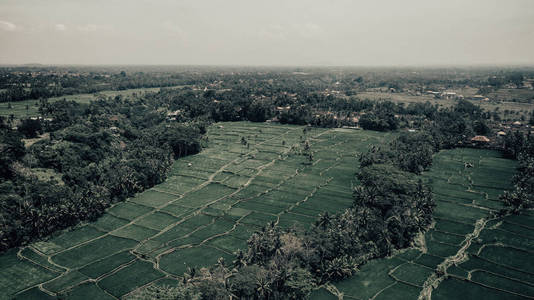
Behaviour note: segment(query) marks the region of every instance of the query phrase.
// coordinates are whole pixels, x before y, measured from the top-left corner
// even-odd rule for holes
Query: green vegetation
[[[153,88],[138,88],[123,90],[106,90],[90,94],[78,94],[47,98],[49,103],[51,103],[63,100],[72,101],[83,104],[88,104],[92,101],[99,99],[104,99],[113,98],[117,96],[126,97],[140,97],[145,93],[152,93],[157,92],[161,89],[158,86]],[[12,116],[17,119],[20,119],[39,116],[39,105],[40,101],[36,99],[24,100],[13,102],[6,102],[0,103],[0,116],[8,117]],[[180,88],[183,86],[171,87],[174,88]]]
[[[526,137],[519,135],[514,135],[510,142],[510,148],[515,149],[512,151],[507,151],[508,154],[515,154],[519,161],[518,172],[513,176],[514,190],[511,191],[504,194],[501,198],[508,207],[500,212],[503,214],[511,213],[518,214],[526,210],[534,208],[534,137],[530,135]]]
[[[55,67],[51,66],[41,67],[21,66],[23,67],[0,67],[0,102],[15,102],[32,99],[50,98],[76,94],[92,94],[107,90],[120,91],[137,88],[143,88],[166,87],[180,85],[188,81],[188,78],[166,72],[155,72],[151,70],[145,73],[149,68],[142,70],[130,67],[125,69],[113,67],[101,67],[96,69],[92,67]]]
[[[513,188],[510,180],[514,165],[513,161],[504,158],[496,152],[467,149],[443,150],[435,156],[432,169],[422,174],[432,185],[436,201],[435,224],[413,248],[407,251],[402,251],[388,258],[374,260],[364,266],[352,277],[335,284],[337,290],[346,297],[387,299],[393,295],[405,295],[410,299],[415,299],[433,283],[439,282],[437,287],[432,292],[432,298],[441,299],[480,297],[491,299],[512,299],[524,297],[530,297],[534,295],[529,287],[534,281],[528,274],[533,270],[525,251],[532,251],[534,245],[529,237],[532,233],[532,228],[526,227],[534,221],[534,216],[529,212],[525,212],[518,216],[508,216],[501,220],[490,221],[505,205],[502,201],[496,200],[488,201],[488,193],[478,188],[482,186],[493,186],[501,192]],[[450,191],[464,191],[461,197],[466,197],[470,201],[464,201],[459,197],[454,196]],[[474,164],[472,168],[465,167],[465,161]],[[516,247],[522,249],[519,253]]]
[[[1,205],[0,216],[0,250],[25,244],[35,239],[44,237],[57,230],[74,225],[83,220],[95,220],[108,206],[164,181],[174,158],[180,157],[200,151],[205,127],[203,122],[167,124],[163,115],[158,114],[157,109],[140,105],[139,100],[124,100],[118,96],[115,100],[95,102],[85,105],[63,100],[52,103],[41,101],[40,111],[51,120],[41,124],[41,120],[24,119],[15,131],[5,119],[0,119],[0,140],[3,149],[1,158],[2,170],[0,174]],[[115,207],[111,213],[122,219],[131,219],[151,210],[141,205],[122,204]],[[47,130],[46,136],[24,146],[21,137],[34,138],[37,130]],[[119,111],[124,108],[131,108],[131,115],[118,118]],[[40,128],[32,131],[33,122]],[[162,198],[164,204],[168,199]]]
[[[167,194],[160,187],[173,186],[192,175],[172,175],[165,182],[123,203],[135,207],[145,207],[144,211],[132,210],[133,215],[124,215],[119,204],[93,225],[106,231],[127,228],[130,220],[141,227],[159,232],[147,239],[144,233],[134,231],[125,246],[140,258],[125,252],[112,236],[108,236],[109,243],[89,224],[45,242],[33,244],[31,248],[51,256],[60,273],[49,271],[38,263],[44,272],[40,275],[32,269],[39,282],[59,276],[67,266],[78,268],[78,272],[92,278],[107,279],[105,285],[88,286],[81,275],[62,277],[68,279],[67,283],[58,282],[54,285],[64,293],[75,295],[80,293],[79,289],[103,289],[115,295],[121,295],[146,282],[144,277],[134,277],[125,285],[112,278],[113,270],[118,270],[140,259],[149,259],[155,262],[154,284],[163,276],[180,277],[201,265],[210,266],[221,256],[230,262],[232,252],[247,247],[245,242],[252,233],[271,220],[278,221],[280,226],[288,228],[294,225],[306,227],[315,220],[316,216],[336,203],[342,204],[331,213],[338,212],[351,205],[350,183],[353,179],[353,168],[347,168],[347,163],[358,164],[357,153],[366,153],[369,142],[379,145],[390,138],[390,134],[380,134],[367,131],[311,129],[309,133],[311,148],[318,158],[312,165],[306,164],[307,157],[291,151],[291,146],[300,144],[301,127],[244,123],[220,123],[209,128],[209,145],[202,153],[177,160],[173,166],[175,170],[193,170],[211,165],[211,175],[203,181],[196,181],[187,188],[177,190],[177,195]],[[423,173],[432,183],[437,202],[436,225],[427,234],[424,250],[399,253],[391,258],[374,260],[364,265],[355,275],[335,285],[340,292],[360,298],[370,297],[385,288],[383,298],[390,294],[417,295],[422,288],[414,289],[410,284],[422,286],[426,277],[445,259],[443,255],[455,254],[467,234],[472,232],[478,214],[471,218],[469,209],[477,209],[487,214],[486,209],[496,209],[489,205],[484,193],[478,193],[475,186],[493,185],[484,181],[499,182],[506,188],[514,165],[490,151],[458,149],[440,152],[434,160],[432,171]],[[220,175],[247,176],[251,181],[227,194],[212,193],[210,185],[218,177],[222,186],[229,177]],[[261,129],[257,144],[252,144],[249,153],[241,155],[240,136],[252,136]],[[459,198],[439,197],[440,194],[449,195],[450,191],[461,191],[471,189],[465,196],[473,203],[466,204]],[[196,191],[206,190],[206,199],[196,196],[178,206],[174,204]],[[11,266],[21,276],[28,276],[24,269],[25,259]],[[33,285],[22,282],[10,289],[10,295]],[[107,218],[114,218],[118,221],[127,218],[116,225],[99,225]],[[236,226],[209,226],[218,220],[232,223]],[[434,293],[437,298],[449,284],[446,280]],[[221,163],[216,166],[204,162],[215,159]],[[160,195],[167,201],[167,206],[161,208]],[[167,225],[154,228],[159,218]],[[90,264],[78,259],[89,254]],[[76,257],[76,264],[68,263],[68,257]],[[5,260],[15,253],[9,252],[3,255]],[[466,168],[464,162],[472,163],[474,168]],[[226,160],[220,161],[221,153],[226,153]],[[267,210],[276,213],[269,219]],[[445,247],[452,247],[451,251],[444,252]],[[194,201],[202,201],[203,205],[196,205]],[[488,251],[483,257],[492,258]],[[469,259],[464,264],[472,264],[473,260]],[[103,249],[102,257],[96,249]],[[207,253],[207,261],[200,253]],[[454,274],[468,274],[455,270]],[[287,140],[286,145],[276,141]],[[515,223],[530,221],[518,219]],[[450,206],[440,210],[442,204]],[[482,174],[494,174],[491,178]],[[495,178],[496,174],[501,174],[502,178]],[[469,182],[461,178],[473,178]],[[281,206],[285,209],[269,209]],[[197,207],[191,211],[187,206]],[[272,152],[277,147],[279,152]]]
[[[350,206],[352,202],[351,183],[354,179],[354,166],[358,164],[358,154],[367,149],[369,143],[378,144],[390,138],[391,134],[366,131],[309,128],[306,133],[311,149],[315,156],[312,164],[307,163],[309,159],[295,150],[301,145],[302,127],[247,123],[219,123],[209,127],[207,147],[199,154],[178,159],[174,164],[166,181],[108,209],[106,214],[95,222],[85,224],[41,242],[30,244],[29,248],[43,257],[32,269],[25,271],[24,266],[34,264],[26,259],[12,261],[10,269],[17,270],[17,276],[24,278],[33,272],[36,281],[11,282],[7,277],[1,284],[8,296],[25,290],[40,282],[56,278],[62,281],[53,281],[54,292],[81,295],[80,289],[102,289],[118,297],[145,284],[147,279],[132,271],[127,280],[123,280],[124,275],[113,276],[115,271],[131,265],[134,269],[150,267],[151,281],[164,277],[180,277],[191,268],[213,265],[219,257],[225,257],[227,262],[231,262],[233,252],[247,247],[246,241],[252,234],[270,221],[275,221],[285,228],[310,226],[319,214],[328,209],[334,213]],[[247,137],[250,147],[242,156],[241,136]],[[7,252],[1,256],[4,261],[17,252]],[[98,279],[97,285],[86,284],[88,278]],[[207,176],[196,177],[197,170],[206,172]],[[54,266],[53,270],[46,262],[49,256]],[[140,263],[148,259],[152,264]],[[41,274],[34,268],[42,268]],[[2,267],[10,265],[3,262]]]
[[[0,119],[0,251],[7,250],[0,263],[11,274],[25,278],[19,282],[0,280],[7,295],[25,298],[78,298],[85,294],[106,298],[141,298],[160,293],[173,297],[212,298],[328,298],[344,295],[357,298],[424,297],[450,297],[462,283],[483,287],[472,291],[483,294],[531,297],[529,276],[531,270],[530,212],[533,201],[533,139],[523,133],[529,128],[514,120],[526,122],[533,112],[487,111],[449,90],[458,88],[463,93],[489,95],[503,89],[522,89],[531,71],[492,73],[487,69],[434,77],[436,70],[383,72],[375,70],[359,77],[356,69],[338,73],[317,71],[304,78],[284,69],[262,73],[252,69],[229,72],[217,70],[189,73],[175,70],[142,73],[128,72],[71,75],[54,76],[7,71],[0,84],[9,109],[39,94],[38,106],[25,106],[26,118],[17,119],[14,113]],[[55,95],[131,87],[153,87],[160,80],[163,85],[184,84],[184,88],[142,92],[125,90],[106,95],[78,94],[77,101],[49,98]],[[414,97],[410,104],[366,99],[365,92]],[[519,170],[511,183],[512,163],[491,150],[460,149],[436,152],[461,146],[501,149],[506,157],[519,159]],[[431,94],[437,103],[417,101]],[[453,105],[439,105],[436,101],[454,101]],[[36,108],[36,118],[26,117]]]

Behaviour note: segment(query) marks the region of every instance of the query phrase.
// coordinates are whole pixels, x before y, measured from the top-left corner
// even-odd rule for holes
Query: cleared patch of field
[[[147,92],[157,92],[161,89],[159,87],[155,88],[143,88],[129,89],[117,91],[112,90],[106,91],[102,91],[97,93],[69,95],[49,98],[49,102],[55,102],[63,99],[70,100],[81,103],[88,103],[92,100],[102,97],[106,98],[111,97],[120,96],[124,97],[138,95]],[[39,115],[38,109],[39,105],[39,100],[32,99],[28,100],[5,103],[0,103],[0,116],[8,117],[12,115],[16,118],[25,118]],[[181,88],[184,86],[176,86],[168,88]]]
[[[514,89],[502,88],[494,92],[489,93],[487,97],[501,101],[505,101],[510,102],[512,101],[517,102],[530,103],[534,102],[534,90],[526,89]]]
[[[469,100],[471,102],[480,106],[487,111],[494,111],[498,108],[502,117],[505,115],[501,114],[506,110],[514,112],[526,111],[525,117],[532,109],[533,105],[527,101],[532,101],[534,95],[534,91],[522,90],[512,90],[515,92],[510,92],[510,90],[505,90],[501,89],[495,94],[490,94],[489,97],[492,101]],[[362,100],[366,99],[378,101],[385,100],[391,101],[397,103],[424,103],[428,101],[433,104],[438,104],[439,107],[449,107],[454,106],[457,102],[457,100],[449,99],[435,99],[434,96],[425,94],[418,96],[405,93],[393,93],[373,91],[364,92],[358,93],[356,97]],[[521,102],[512,102],[514,99]]]
[[[165,182],[112,207],[95,222],[81,225],[71,230],[34,244],[24,250],[19,259],[16,252],[9,252],[0,257],[0,266],[9,265],[10,274],[20,273],[18,282],[11,282],[9,278],[0,278],[0,287],[7,291],[7,298],[20,292],[38,295],[66,294],[75,299],[83,294],[121,297],[147,284],[158,284],[163,277],[179,280],[188,269],[212,265],[221,257],[230,262],[233,252],[246,248],[248,239],[252,233],[271,222],[287,227],[298,226],[311,226],[318,214],[325,211],[336,213],[350,206],[352,202],[351,187],[358,164],[357,155],[371,145],[390,140],[393,134],[367,131],[312,128],[304,131],[302,126],[240,122],[236,123],[217,123],[208,130],[209,146],[200,153],[177,160]],[[302,153],[306,139],[310,144],[315,159],[310,162]],[[249,142],[249,148],[241,144],[242,136]]]
[[[125,252],[120,252],[100,260],[98,260],[80,269],[80,272],[89,277],[94,279],[98,278],[122,265],[126,264],[138,258],[127,251],[123,251]]]
[[[52,261],[61,266],[64,266],[70,269],[82,267],[92,262],[106,257],[110,255],[130,248],[136,245],[136,241],[124,238],[114,237],[116,236],[107,235],[107,236],[90,241],[79,246],[71,247],[51,257]]]
[[[68,299],[71,300],[99,299],[100,300],[111,300],[115,298],[105,292],[94,283],[87,282],[79,285],[75,290],[68,292]]]
[[[115,273],[99,281],[99,286],[106,291],[118,298],[131,291],[141,286],[165,276],[161,272],[153,268],[152,263],[141,260],[138,260],[133,263],[119,270]]]
[[[17,255],[18,249],[12,249],[0,256],[0,267],[2,271],[2,275],[0,278],[0,285],[2,288],[2,297],[7,298],[35,285],[52,279],[60,275],[55,272],[37,264],[27,259],[21,259]]]
[[[534,297],[534,261],[531,257],[534,253],[534,214],[528,212],[519,216],[510,216],[502,220],[492,219],[491,212],[501,208],[502,204],[498,199],[499,194],[511,187],[510,180],[515,168],[515,162],[501,158],[498,152],[470,149],[456,149],[441,152],[435,156],[432,169],[422,176],[431,182],[437,205],[435,212],[435,226],[425,234],[425,244],[423,248],[414,248],[391,257],[372,261],[363,266],[355,276],[335,284],[336,288],[348,299],[417,299],[424,287],[431,283],[436,283],[436,278],[441,279],[432,291],[432,299],[524,299]],[[329,299],[330,295],[325,294],[325,290],[319,290],[313,299]],[[471,162],[474,168],[464,168],[464,162]],[[438,266],[445,272],[441,274],[436,273]]]

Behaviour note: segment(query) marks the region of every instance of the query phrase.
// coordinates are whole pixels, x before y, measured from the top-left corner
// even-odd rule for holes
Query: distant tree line
[[[354,126],[356,122],[362,129],[381,131],[389,131],[401,128],[420,128],[431,125],[439,131],[447,132],[448,136],[443,136],[441,143],[449,143],[450,147],[469,136],[478,135],[485,135],[490,133],[489,123],[495,114],[483,111],[479,106],[465,100],[459,100],[454,107],[446,108],[441,108],[428,102],[424,103],[412,103],[406,105],[389,101],[376,101],[338,98],[314,93],[307,93],[289,100],[285,94],[280,97],[258,99],[252,96],[260,91],[254,89],[249,91],[235,90],[220,92],[209,90],[201,93],[189,90],[164,89],[157,93],[152,93],[145,96],[145,100],[165,108],[171,111],[181,110],[179,121],[201,118],[216,121],[244,121],[263,122],[273,118],[283,124],[310,125],[318,127],[336,128],[346,125]]]
[[[0,102],[14,102],[31,99],[38,99],[85,93],[96,93],[108,90],[121,90],[137,88],[146,88],[174,86],[189,83],[189,79],[184,76],[170,74],[135,72],[137,73],[127,73],[123,71],[110,73],[97,73],[93,72],[80,74],[74,71],[70,71],[63,74],[51,74],[49,69],[29,70],[14,72],[0,69]]]

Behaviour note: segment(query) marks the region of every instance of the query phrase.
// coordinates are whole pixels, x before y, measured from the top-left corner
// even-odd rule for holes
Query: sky
[[[435,66],[458,65],[534,65],[534,0],[522,0],[312,0],[101,0],[0,0],[0,64],[20,64],[31,63],[54,64],[217,65],[332,66]]]

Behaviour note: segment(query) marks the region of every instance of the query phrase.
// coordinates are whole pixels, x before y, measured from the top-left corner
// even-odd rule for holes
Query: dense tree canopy
[[[93,220],[99,216],[114,202],[121,201],[134,194],[164,181],[174,158],[200,152],[205,126],[202,122],[167,123],[160,113],[137,103],[117,99],[113,101],[96,101],[88,105],[81,105],[74,102],[62,101],[53,103],[43,102],[40,106],[44,116],[53,119],[42,128],[40,121],[31,119],[23,120],[16,131],[3,123],[0,144],[2,148],[0,182],[0,250],[26,243],[34,239],[43,237],[59,229],[74,225],[83,220]],[[26,149],[22,142],[22,137],[35,138],[41,130],[46,130],[51,137],[40,139]],[[51,178],[35,176],[34,168],[47,171]],[[132,112],[129,118],[120,113],[129,108]],[[109,116],[122,115],[116,119]]]

